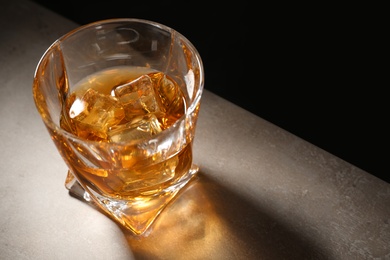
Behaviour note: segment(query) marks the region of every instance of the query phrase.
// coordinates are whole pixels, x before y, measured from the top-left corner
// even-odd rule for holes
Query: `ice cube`
[[[176,98],[181,96],[178,92],[179,89],[177,85],[172,81],[166,77],[166,75],[160,72],[156,72],[158,73],[152,73],[148,74],[155,86],[156,90],[159,94],[159,99],[160,97],[161,101],[165,108],[168,108],[170,105]]]
[[[124,108],[125,112],[126,119],[130,120],[135,117],[146,115],[148,113],[152,113],[161,112],[161,110],[158,97],[155,92],[154,84],[151,78],[147,75],[143,75],[138,78],[132,81],[122,85],[115,87],[111,93],[114,96],[120,101]]]
[[[78,135],[85,138],[93,138],[93,136],[105,139],[107,138],[107,132],[110,127],[119,123],[124,117],[124,110],[121,104],[112,96],[102,94],[91,88],[86,91],[86,93],[80,98],[76,98],[70,108],[69,113],[72,122],[75,126]]]
[[[183,99],[183,95],[179,86],[172,80],[164,74],[160,72],[155,73],[150,73],[149,75],[154,83],[155,86],[155,90],[158,94],[159,99],[161,104],[160,109],[165,112],[165,116],[164,123],[165,128],[171,125],[179,118],[185,113],[185,100]]]
[[[137,141],[146,138],[148,138],[162,131],[161,125],[157,118],[155,114],[151,113],[146,115],[134,118],[131,122],[124,124],[111,127],[108,132],[109,140],[112,142],[128,142],[133,140]]]

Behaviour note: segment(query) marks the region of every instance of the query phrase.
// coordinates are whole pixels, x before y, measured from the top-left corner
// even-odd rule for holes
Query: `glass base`
[[[188,173],[183,176],[180,180],[173,185],[157,194],[150,196],[144,196],[136,197],[130,200],[117,200],[100,195],[87,187],[85,188],[77,181],[71,171],[69,171],[65,182],[65,186],[69,191],[70,195],[87,203],[95,205],[99,207],[117,222],[137,235],[143,235],[159,215],[164,208],[173,200],[178,193],[192,178],[199,170],[198,165],[193,165]]]

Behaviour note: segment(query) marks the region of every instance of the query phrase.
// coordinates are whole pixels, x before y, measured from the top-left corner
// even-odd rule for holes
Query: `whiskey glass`
[[[96,205],[114,220],[137,235],[143,235],[163,210],[193,178],[200,169],[193,161],[193,145],[204,83],[204,70],[201,58],[196,48],[187,38],[175,30],[162,24],[148,20],[128,18],[117,18],[98,21],[78,27],[59,38],[46,50],[37,65],[33,81],[33,97],[38,111],[58,151],[68,167],[68,171],[65,180],[65,186],[69,193],[87,202]]]

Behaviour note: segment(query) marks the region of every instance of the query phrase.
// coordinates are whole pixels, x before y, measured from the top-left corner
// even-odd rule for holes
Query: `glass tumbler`
[[[33,84],[33,97],[38,111],[52,139],[68,168],[65,184],[70,193],[89,203],[96,205],[114,220],[137,235],[144,234],[164,208],[171,202],[182,188],[195,176],[199,169],[193,161],[192,149],[204,83],[204,70],[200,55],[191,42],[180,33],[162,24],[142,19],[120,18],[99,21],[81,26],[57,39],[46,51],[41,58],[35,70]]]

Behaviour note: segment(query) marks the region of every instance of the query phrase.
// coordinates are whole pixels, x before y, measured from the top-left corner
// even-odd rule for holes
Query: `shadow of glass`
[[[306,236],[296,232],[278,220],[277,216],[272,216],[266,209],[248,200],[226,187],[216,180],[211,178],[200,171],[195,178],[159,216],[146,235],[142,236],[137,236],[122,228],[123,232],[136,259],[247,259],[327,259],[325,252]]]

